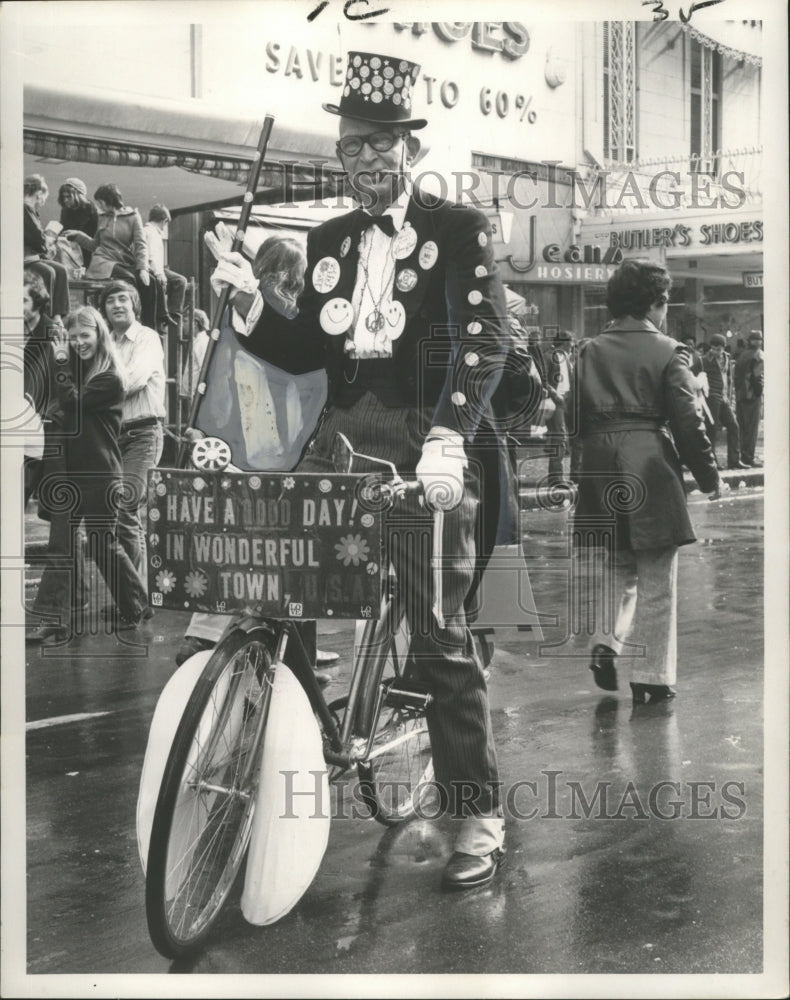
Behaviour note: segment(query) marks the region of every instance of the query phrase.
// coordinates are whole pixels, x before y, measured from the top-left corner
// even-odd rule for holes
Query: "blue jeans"
[[[155,468],[161,458],[163,447],[163,431],[161,424],[122,431],[119,439],[123,468],[123,499],[119,506],[117,533],[118,540],[144,584],[147,577],[146,542],[142,519],[142,514],[147,494],[147,478],[149,470]]]

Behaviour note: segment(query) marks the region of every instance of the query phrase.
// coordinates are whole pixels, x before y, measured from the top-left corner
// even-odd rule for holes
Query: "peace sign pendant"
[[[385,321],[383,314],[377,309],[376,309],[367,316],[365,324],[368,331],[372,333],[378,333],[383,328]]]

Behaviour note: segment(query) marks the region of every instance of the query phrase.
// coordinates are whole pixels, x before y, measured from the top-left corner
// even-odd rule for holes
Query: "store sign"
[[[549,244],[543,248],[543,259],[548,262],[557,263],[561,261],[577,264],[590,264],[619,265],[623,259],[623,255],[620,249],[611,246],[602,250],[601,246],[594,244],[588,244],[582,245],[572,244],[563,253],[559,244]]]
[[[534,95],[517,86],[502,88],[501,78],[486,65],[482,88],[464,76],[462,81],[421,74],[415,86],[419,99],[429,106],[438,100],[447,109],[455,108],[461,100],[463,90],[474,86],[475,101],[482,115],[508,119],[515,123],[535,124],[538,112],[532,107]],[[524,25],[517,22],[400,22],[393,25],[399,31],[410,29],[414,36],[425,34],[430,28],[443,43],[452,44],[466,39],[472,50],[489,55],[495,53],[511,63],[525,55],[529,49],[530,37]],[[324,83],[340,88],[346,83],[346,66],[344,57],[322,49],[269,40],[265,46],[265,68],[268,73],[287,78]]]
[[[519,58],[527,52],[530,42],[530,37],[525,25],[517,22],[394,22],[394,28],[399,31],[410,29],[413,35],[418,36],[425,34],[432,28],[437,37],[446,42],[453,43],[465,38],[470,38],[471,48],[486,52],[497,53],[511,60]]]
[[[555,283],[605,283],[611,278],[617,269],[617,265],[598,265],[600,266],[561,264],[538,264],[532,274],[533,280]]]
[[[597,244],[571,244],[564,251],[558,243],[550,243],[543,247],[541,255],[544,263],[538,262],[529,268],[531,280],[562,283],[600,283],[607,282],[623,259],[623,253],[616,247],[603,247]],[[520,267],[519,271],[526,271]]]
[[[742,272],[743,285],[747,288],[763,288],[763,271],[758,272]]]
[[[715,247],[730,244],[763,242],[763,224],[761,220],[748,220],[738,222],[706,223],[695,227],[680,223],[670,226],[660,226],[640,228],[632,228],[614,231],[609,234],[610,245],[625,251],[639,251],[663,248],[668,250],[698,246]]]

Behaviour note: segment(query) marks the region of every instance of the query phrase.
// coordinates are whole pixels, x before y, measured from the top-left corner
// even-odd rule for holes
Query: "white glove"
[[[234,237],[231,231],[221,220],[215,227],[215,232],[207,231],[204,235],[204,241],[206,245],[217,261],[219,261],[223,255],[231,251]]]
[[[434,429],[430,433],[423,446],[421,458],[416,467],[416,475],[423,487],[426,506],[431,510],[449,511],[458,506],[463,498],[464,486],[463,474],[468,462],[464,452],[462,435],[443,429]]]
[[[228,285],[232,286],[231,299],[237,290],[252,295],[258,290],[258,283],[253,273],[251,264],[238,252],[223,253],[210,279],[212,288],[216,295],[220,295],[224,287]]]

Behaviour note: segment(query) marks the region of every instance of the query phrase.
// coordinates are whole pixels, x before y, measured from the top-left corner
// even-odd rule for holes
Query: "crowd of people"
[[[159,334],[140,323],[141,302],[136,288],[126,281],[112,280],[101,290],[100,311],[86,305],[67,313],[65,320],[51,314],[50,297],[41,277],[25,270],[23,295],[25,319],[24,381],[26,397],[41,420],[44,441],[40,456],[25,459],[25,501],[37,492],[40,516],[51,523],[45,564],[33,607],[35,622],[26,631],[27,642],[57,640],[70,635],[74,618],[88,611],[81,528],[114,602],[104,609],[111,626],[118,630],[134,628],[152,613],[147,601],[144,518],[148,471],[157,465],[162,453],[165,406],[164,354]]]
[[[649,651],[629,671],[635,704],[676,695],[677,547],[695,540],[685,505],[682,463],[690,469],[701,489],[717,497],[721,482],[712,444],[719,423],[727,429],[730,467],[753,465],[764,373],[760,338],[756,334],[732,371],[716,336],[704,360],[663,333],[671,281],[663,266],[627,260],[609,281],[607,302],[613,321],[598,337],[577,343],[570,331],[558,330],[545,340],[510,322],[485,214],[411,191],[406,178],[428,121],[411,116],[411,85],[420,67],[401,59],[399,81],[376,90],[377,102],[363,101],[363,80],[376,77],[384,56],[349,53],[349,79],[338,104],[323,105],[338,121],[338,156],[361,207],[311,229],[305,252],[276,239],[253,266],[241,254],[223,253],[212,283],[231,289],[232,319],[250,352],[295,375],[325,369],[329,386],[328,405],[298,469],[306,473],[328,471],[337,432],[345,434],[359,452],[389,459],[405,477],[422,481],[426,505],[409,497],[401,531],[392,533],[389,553],[412,613],[410,660],[434,697],[427,715],[437,782],[447,790],[449,809],[459,821],[455,846],[441,878],[444,889],[462,890],[492,881],[505,854],[499,775],[489,711],[486,677],[469,630],[468,604],[496,544],[517,539],[517,473],[511,441],[545,424],[549,483],[577,482],[574,541],[606,553],[599,571],[615,579],[619,602],[613,625],[597,633],[589,657],[596,685],[614,691],[631,641]],[[106,280],[98,309],[69,310],[66,268],[55,261],[37,212],[48,195],[43,177],[25,180],[26,260],[26,391],[53,435],[68,436],[66,449],[46,449],[26,477],[51,525],[47,563],[34,608],[42,617],[27,637],[39,642],[68,633],[69,616],[87,603],[74,532],[83,524],[114,601],[109,616],[117,629],[134,628],[147,617],[144,512],[147,473],[161,460],[165,364],[156,324],[183,306],[182,289],[164,263],[160,241],[168,210],[155,205],[146,227],[113,184],[102,185],[88,203],[84,185],[71,181],[59,198],[70,227],[61,234],[82,250],[87,276]],[[434,508],[444,512],[441,614],[435,615],[430,569],[414,558]],[[204,622],[199,649],[212,645],[225,624]],[[424,366],[422,349],[428,343],[446,362]],[[205,351],[207,319],[201,314],[196,352]],[[305,640],[315,648],[314,626],[304,623]],[[729,403],[733,383],[738,418]]]
[[[100,184],[90,200],[85,182],[78,178],[68,178],[59,188],[60,221],[43,225],[40,213],[49,196],[46,180],[38,173],[24,178],[24,267],[42,277],[49,293],[53,319],[63,319],[71,307],[69,281],[84,279],[90,281],[125,280],[136,288],[141,301],[141,315],[144,325],[165,333],[182,318],[187,283],[185,277],[165,266],[163,235],[171,218],[168,208],[158,204],[151,206],[145,227],[138,209],[125,205],[121,191],[115,183]]]

